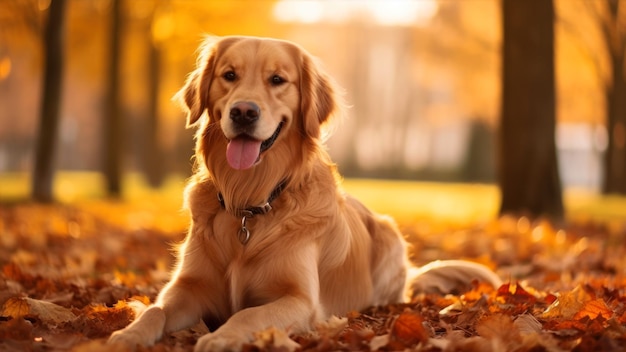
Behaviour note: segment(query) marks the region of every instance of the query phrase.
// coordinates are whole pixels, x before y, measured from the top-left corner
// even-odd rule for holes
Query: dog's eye
[[[237,77],[234,71],[226,71],[228,72],[224,73],[222,77],[227,81],[231,82],[235,81]]]
[[[270,83],[275,86],[281,85],[282,84],[286,82],[286,80],[280,76],[278,75],[272,75],[270,79]]]

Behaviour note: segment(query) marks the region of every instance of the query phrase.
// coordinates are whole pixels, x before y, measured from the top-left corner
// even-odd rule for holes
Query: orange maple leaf
[[[62,307],[53,303],[34,299],[26,297],[13,297],[6,301],[0,314],[0,315],[14,318],[23,317],[29,315],[37,316],[44,321],[55,324],[74,320],[76,317],[69,309]]]
[[[613,316],[613,312],[606,304],[603,299],[595,299],[585,302],[584,304],[578,312],[574,315],[573,319],[577,320],[587,317],[593,320],[600,316],[605,319],[609,319]]]
[[[417,343],[428,341],[429,335],[423,325],[424,320],[421,315],[415,312],[408,311],[400,314],[393,324],[391,330],[391,339],[400,342],[406,346],[411,346]]]

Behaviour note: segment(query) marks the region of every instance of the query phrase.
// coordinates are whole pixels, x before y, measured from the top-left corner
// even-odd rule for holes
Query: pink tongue
[[[258,159],[260,152],[261,141],[258,141],[244,137],[237,137],[229,142],[227,148],[226,153],[227,161],[232,168],[239,170],[247,169],[253,166]]]

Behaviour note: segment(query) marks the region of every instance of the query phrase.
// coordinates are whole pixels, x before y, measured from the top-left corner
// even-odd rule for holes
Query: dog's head
[[[264,156],[283,144],[282,149],[297,154],[293,149],[312,142],[316,143],[320,138],[322,127],[339,108],[333,83],[309,54],[297,45],[286,41],[249,37],[230,37],[216,38],[212,37],[207,39],[201,48],[196,70],[190,74],[185,85],[177,95],[187,110],[187,127],[200,124],[199,138],[213,138],[218,129],[223,136],[222,142],[226,144],[224,156],[232,169],[243,170],[253,168],[263,160]]]

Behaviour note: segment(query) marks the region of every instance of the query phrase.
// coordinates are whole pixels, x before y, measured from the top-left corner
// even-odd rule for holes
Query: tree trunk
[[[606,45],[612,72],[612,80],[606,90],[606,104],[608,143],[605,158],[603,188],[603,194],[613,193],[626,194],[626,74],[625,70],[626,60],[626,35],[619,28],[625,24],[620,23],[620,2],[616,0],[607,0],[608,10],[608,15],[600,24]]]
[[[104,172],[106,181],[107,193],[113,197],[121,197],[122,188],[122,152],[123,148],[122,127],[122,119],[120,97],[119,67],[120,59],[121,35],[121,0],[112,0],[112,8],[110,30],[110,47],[109,58],[110,62],[108,72],[109,79],[105,106],[104,123],[105,143],[104,147],[105,155]]]
[[[502,102],[501,121],[499,135],[499,180],[502,196],[500,213],[527,214],[531,216],[546,216],[554,220],[560,220],[563,216],[563,209],[560,179],[558,171],[555,141],[555,81],[554,58],[554,9],[552,1],[532,1],[502,0],[503,34],[503,55]]]
[[[150,38],[148,39],[149,47],[148,89],[147,135],[148,141],[144,154],[145,166],[145,172],[149,185],[154,188],[161,186],[164,178],[164,149],[159,141],[159,119],[158,98],[160,78],[159,74],[160,70],[161,55],[160,50]]]
[[[42,99],[33,177],[32,182],[32,198],[37,201],[48,202],[53,201],[53,193],[54,165],[57,143],[57,134],[59,121],[63,71],[63,45],[65,0],[53,0],[50,5],[47,24],[45,28],[45,63],[42,93]]]
[[[624,60],[617,61],[615,57],[611,60],[613,63],[613,83],[611,88],[607,90],[606,96],[607,108],[607,129],[609,136],[607,150],[605,154],[605,161],[603,189],[603,194],[613,193],[626,194],[626,82],[624,78]]]

